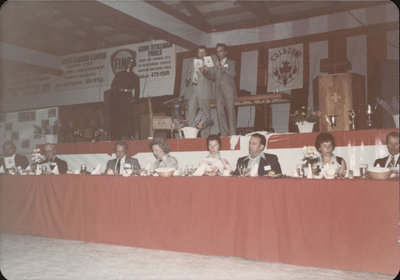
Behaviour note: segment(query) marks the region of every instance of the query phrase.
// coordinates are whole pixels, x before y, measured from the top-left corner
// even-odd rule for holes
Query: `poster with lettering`
[[[297,44],[295,45],[268,49],[268,92],[274,92],[278,90],[288,90],[292,89],[303,88],[303,44]]]
[[[125,46],[116,47],[108,50],[109,60],[111,64],[108,72],[110,84],[115,74],[126,69],[127,63],[130,58],[132,58],[136,61],[136,65],[133,71],[140,77],[140,97],[168,95],[173,95],[176,69],[176,54],[175,47],[172,43],[160,40],[156,41],[153,41]]]
[[[176,59],[176,52],[175,47],[172,43],[161,40],[147,42],[120,46],[107,49],[103,49],[70,55],[62,56],[60,68],[62,75],[58,76],[32,72],[25,72],[5,79],[6,84],[0,85],[6,89],[2,92],[7,92],[7,95],[15,97],[53,94],[58,93],[67,94],[81,90],[86,94],[91,94],[98,98],[99,93],[109,89],[115,73],[126,69],[128,59],[133,57],[136,62],[136,66],[133,71],[140,77],[141,91],[140,97],[167,95],[172,95],[174,90]],[[76,100],[78,104],[81,101]]]

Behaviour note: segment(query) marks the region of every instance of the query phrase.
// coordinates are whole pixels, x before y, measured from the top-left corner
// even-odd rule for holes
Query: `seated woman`
[[[201,164],[207,165],[206,169],[205,170],[205,174],[211,173],[214,172],[221,174],[230,174],[233,170],[232,166],[230,164],[226,159],[222,158],[220,154],[221,144],[221,139],[216,135],[211,135],[207,137],[207,146],[209,153],[208,157],[203,158],[200,164],[203,165]]]
[[[333,154],[333,152],[335,148],[335,143],[334,138],[331,134],[322,132],[318,135],[315,141],[315,146],[321,155],[321,158],[319,159],[319,163],[322,169],[323,168],[327,166],[325,165],[335,166],[336,164],[336,169],[340,168],[343,173],[346,169],[347,169],[345,160],[342,158]]]
[[[169,145],[164,138],[156,137],[150,143],[150,148],[152,149],[153,153],[157,160],[154,162],[153,169],[162,168],[171,168],[178,169],[178,162],[176,158],[170,155],[169,156],[170,149]]]

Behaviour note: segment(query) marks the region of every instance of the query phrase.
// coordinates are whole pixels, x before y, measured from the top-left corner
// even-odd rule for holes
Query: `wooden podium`
[[[363,112],[362,108],[365,103],[365,78],[361,75],[353,73],[339,73],[335,74],[321,75],[313,80],[313,94],[314,110],[320,110],[323,114],[320,119],[319,126],[321,132],[331,131],[350,130],[350,121],[347,112],[351,110],[359,111],[356,118],[356,128],[361,129],[363,126]],[[337,124],[335,129],[331,128],[330,124],[326,120],[325,115],[338,115]]]

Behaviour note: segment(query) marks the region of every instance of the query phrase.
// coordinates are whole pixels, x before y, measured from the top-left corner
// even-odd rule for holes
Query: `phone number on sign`
[[[159,77],[166,76],[170,75],[170,71],[162,71],[158,72],[153,72],[151,73],[151,77]]]

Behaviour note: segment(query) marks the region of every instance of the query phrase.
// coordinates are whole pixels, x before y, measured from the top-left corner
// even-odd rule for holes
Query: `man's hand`
[[[206,74],[208,72],[208,68],[205,64],[203,67],[199,68],[200,72],[204,74]]]

